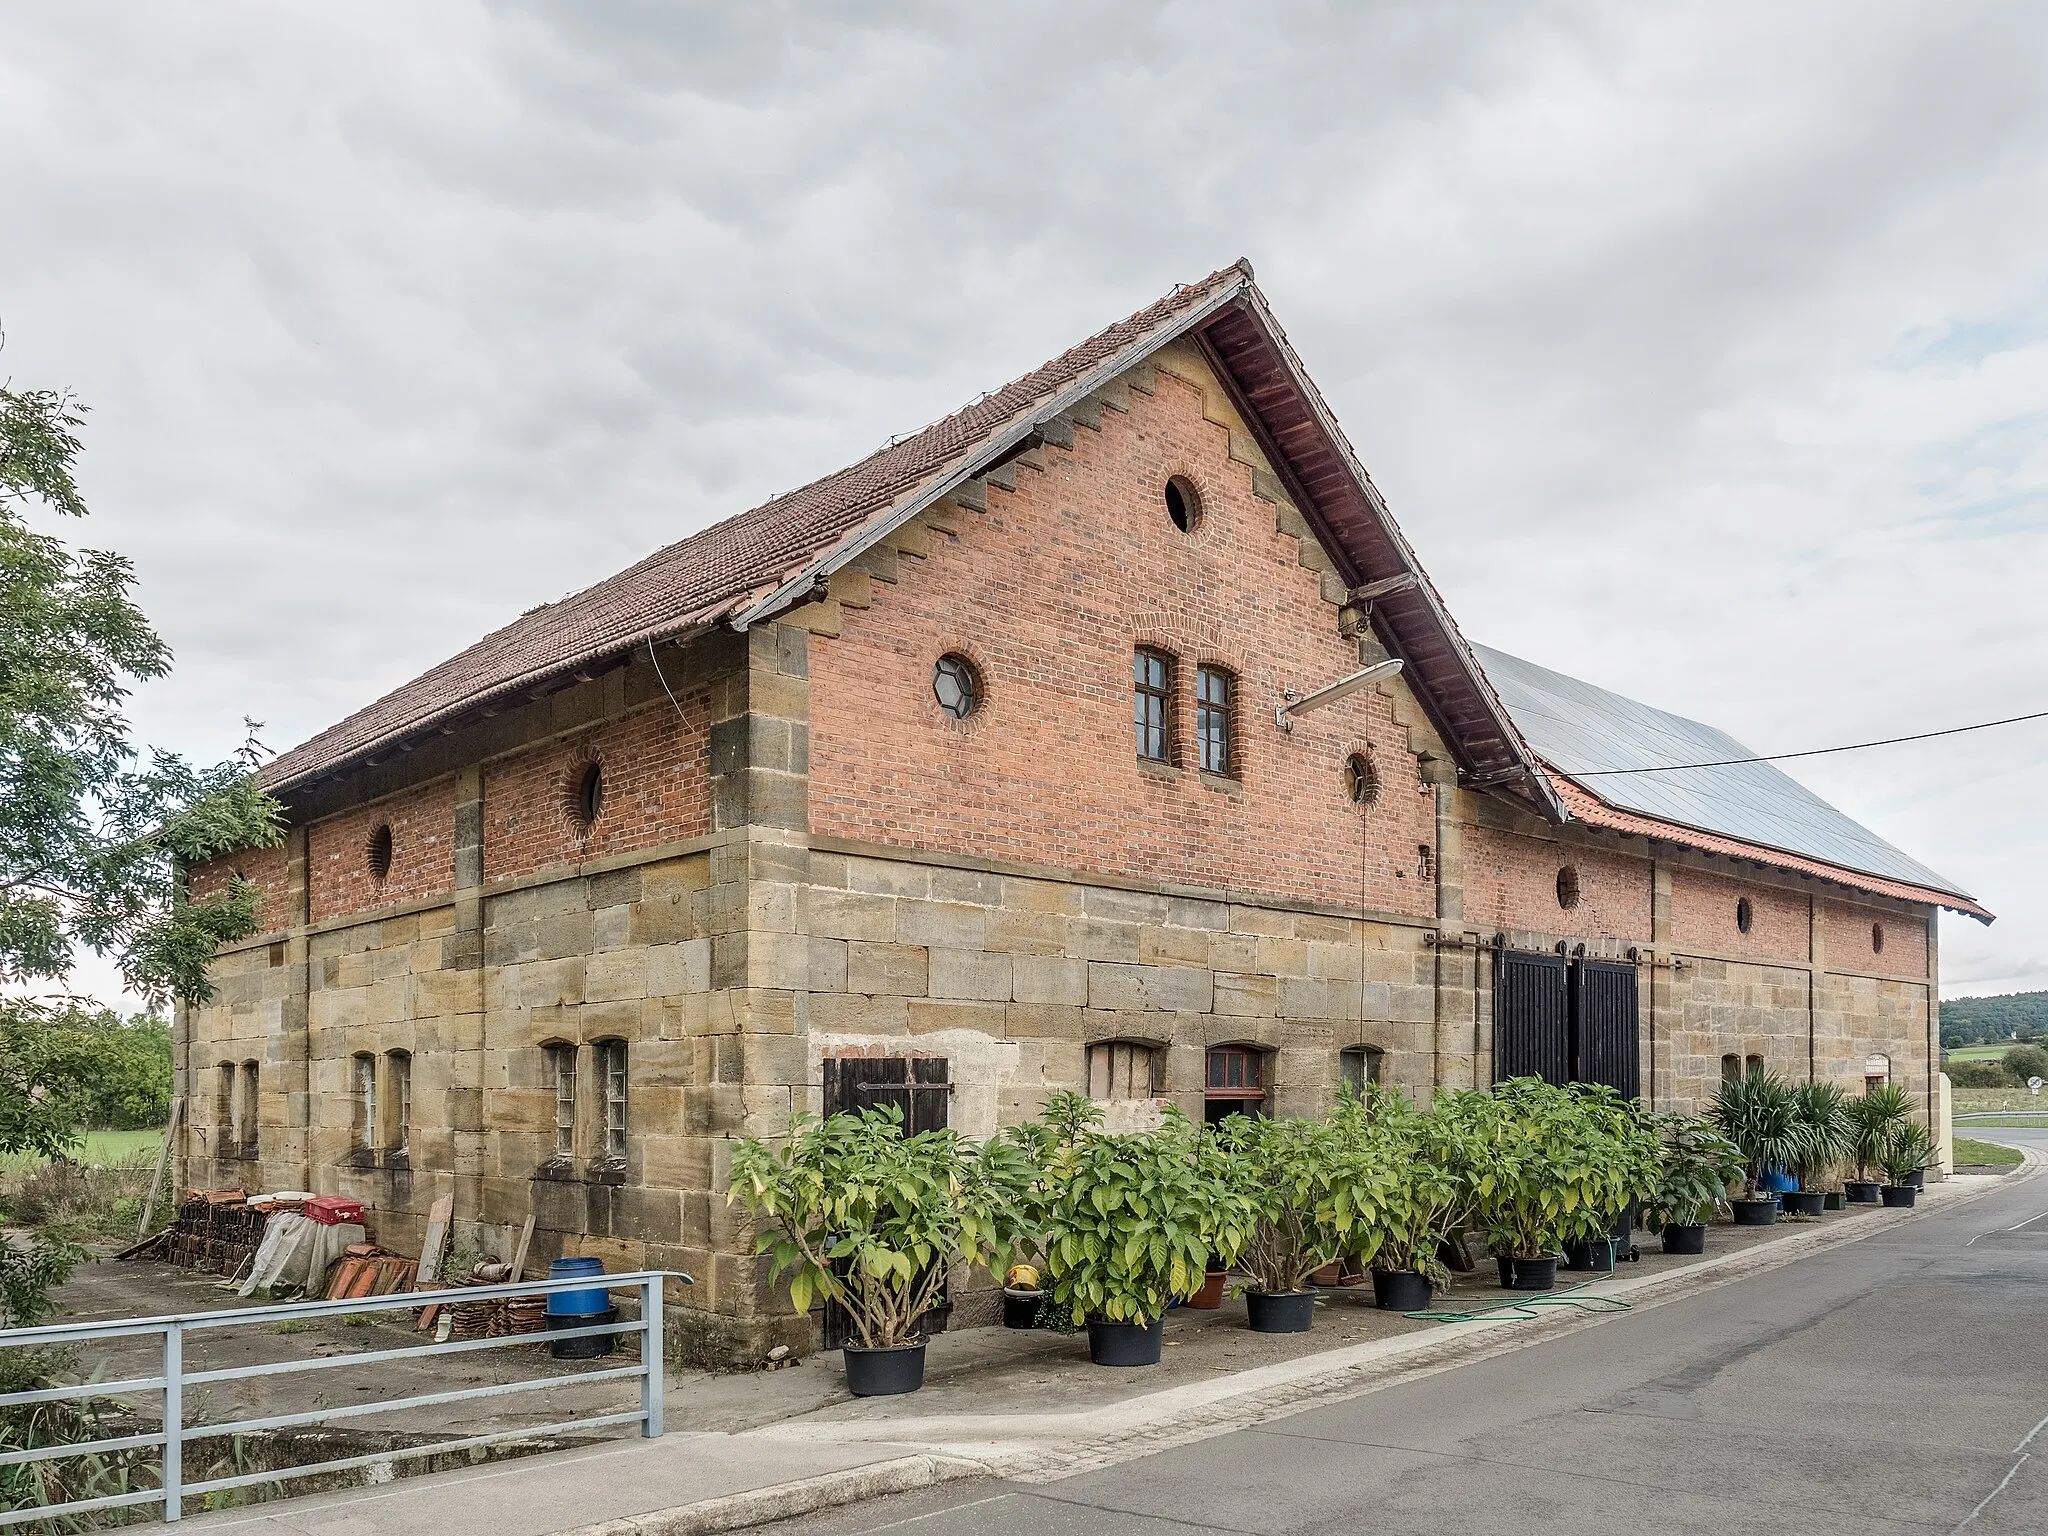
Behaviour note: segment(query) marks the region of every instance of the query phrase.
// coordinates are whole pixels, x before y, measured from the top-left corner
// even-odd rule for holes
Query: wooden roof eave
[[[1520,735],[1380,495],[1253,283],[1248,285],[1196,333],[1204,353],[1286,489],[1350,586],[1408,572],[1417,577],[1414,587],[1375,601],[1371,617],[1375,632],[1390,653],[1403,661],[1411,689],[1454,754],[1464,775],[1527,804],[1550,821],[1562,823],[1569,815],[1531,748]],[[1348,491],[1359,500],[1383,549],[1373,560],[1332,514],[1333,492]],[[1262,347],[1276,377],[1248,385],[1240,356],[1231,356],[1230,326],[1241,319],[1250,340]],[[1301,418],[1276,431],[1273,419],[1283,399]],[[1304,465],[1310,455],[1326,460],[1322,465]]]

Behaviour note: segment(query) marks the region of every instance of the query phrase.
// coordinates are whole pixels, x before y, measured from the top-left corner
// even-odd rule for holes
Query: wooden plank
[[[185,1100],[183,1096],[177,1096],[172,1099],[168,1123],[161,1141],[150,1185],[146,1194],[137,1228],[137,1239],[147,1238],[153,1218],[158,1189],[164,1176],[169,1154],[184,1108]]]
[[[507,1278],[509,1284],[521,1281],[535,1225],[535,1217],[530,1211],[525,1220],[511,1258]]]
[[[452,1214],[453,1195],[442,1195],[435,1200],[430,1208],[427,1227],[417,1270],[417,1284],[424,1286],[438,1279],[441,1260],[446,1246]]]

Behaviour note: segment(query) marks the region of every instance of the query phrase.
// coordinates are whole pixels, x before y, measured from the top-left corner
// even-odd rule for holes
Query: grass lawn
[[[1945,1052],[1947,1058],[1952,1061],[1996,1061],[2001,1059],[2006,1051],[2012,1048],[2015,1042],[2008,1041],[1953,1048]]]
[[[1953,1112],[1958,1115],[1990,1111],[2037,1111],[2048,1116],[2048,1088],[2038,1097],[2031,1094],[2023,1087],[1991,1088],[1990,1089],[1958,1088],[1953,1090],[1952,1101]]]
[[[1959,1137],[1954,1140],[1954,1161],[1959,1166],[2004,1166],[2021,1164],[2023,1158],[2020,1149],[1977,1140]]]
[[[122,1131],[108,1130],[87,1132],[83,1145],[71,1160],[88,1165],[114,1165],[141,1154],[154,1158],[162,1137],[162,1129]],[[8,1176],[40,1164],[41,1159],[25,1154],[0,1155],[0,1176]]]

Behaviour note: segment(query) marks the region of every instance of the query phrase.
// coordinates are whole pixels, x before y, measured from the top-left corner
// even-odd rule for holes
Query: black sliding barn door
[[[1529,1075],[1557,1085],[1571,1079],[1570,990],[1567,959],[1554,953],[1496,950],[1493,996],[1495,1082]]]
[[[1634,964],[1501,949],[1497,950],[1494,989],[1494,1081],[1530,1075],[1557,1086],[1576,1081],[1608,1085],[1631,1099],[1640,1093],[1638,977]]]
[[[1635,965],[1579,958],[1572,966],[1574,1077],[1579,1081],[1610,1086],[1629,1099],[1639,1096],[1640,1087],[1638,976]]]
[[[826,1116],[894,1104],[902,1113],[905,1136],[947,1126],[950,1096],[949,1063],[945,1058],[890,1058],[846,1057],[823,1060],[823,1107]],[[837,1301],[825,1300],[821,1317],[821,1347],[829,1350],[857,1341],[847,1312]],[[945,1331],[952,1305],[943,1290],[934,1306],[921,1315],[920,1328],[927,1335]]]

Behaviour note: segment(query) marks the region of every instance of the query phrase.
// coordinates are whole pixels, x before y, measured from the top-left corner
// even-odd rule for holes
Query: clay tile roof
[[[266,786],[279,791],[342,768],[454,717],[648,643],[703,629],[767,594],[895,508],[907,495],[959,468],[1098,366],[1158,335],[1224,292],[1249,283],[1251,269],[1242,261],[1174,291],[1011,383],[861,461],[659,550],[624,572],[524,616],[273,760],[262,776]]]

